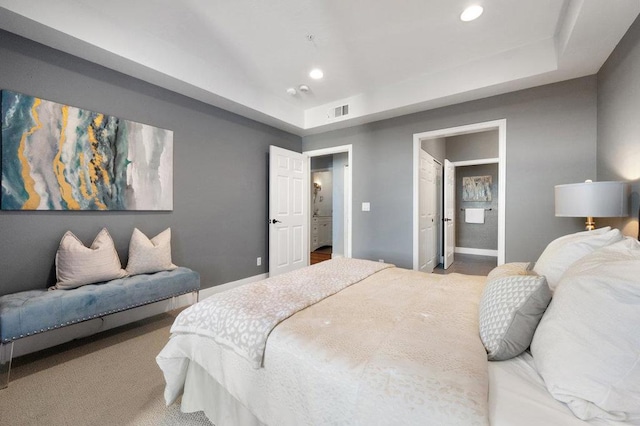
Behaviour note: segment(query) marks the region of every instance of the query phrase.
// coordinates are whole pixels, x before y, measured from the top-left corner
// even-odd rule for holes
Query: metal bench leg
[[[14,341],[6,343],[0,343],[0,389],[8,388],[11,363],[12,359],[13,345]]]

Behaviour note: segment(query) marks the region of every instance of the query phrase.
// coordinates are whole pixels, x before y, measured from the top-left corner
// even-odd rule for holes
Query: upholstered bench
[[[195,293],[196,299],[200,288],[200,277],[198,273],[187,268],[179,267],[173,270],[132,276],[114,280],[104,283],[92,284],[68,290],[33,290],[0,296],[0,389],[8,386],[14,341],[25,337],[126,310],[189,293]]]

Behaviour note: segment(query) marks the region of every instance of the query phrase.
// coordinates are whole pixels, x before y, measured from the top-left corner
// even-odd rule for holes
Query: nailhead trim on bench
[[[84,318],[50,327],[36,331],[22,335],[4,339],[3,338],[2,343],[8,343],[22,338],[31,336],[48,331],[89,320],[106,316],[115,313],[124,311],[138,307],[165,300],[175,297],[191,293],[197,292],[200,290],[192,290],[173,294],[169,296],[153,299],[149,301],[124,307],[121,309],[112,310]]]

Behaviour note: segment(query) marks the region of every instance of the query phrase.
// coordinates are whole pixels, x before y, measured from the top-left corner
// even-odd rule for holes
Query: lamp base
[[[595,221],[593,217],[587,217],[586,223],[585,221],[586,230],[591,231],[595,229]]]

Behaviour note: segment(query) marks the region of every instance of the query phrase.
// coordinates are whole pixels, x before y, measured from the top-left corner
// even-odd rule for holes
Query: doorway
[[[340,159],[347,154],[331,154],[310,158],[311,185],[310,190],[310,207],[309,211],[311,217],[309,241],[310,245],[310,265],[331,259],[334,255],[340,255],[343,251],[340,239],[333,236],[333,227],[342,228],[343,208],[342,195],[344,190],[343,179],[340,174],[342,170],[340,166]],[[336,176],[334,184],[334,168]],[[336,247],[334,251],[334,239]]]
[[[309,265],[335,257],[351,257],[352,226],[351,219],[352,210],[351,181],[353,164],[351,144],[337,147],[303,152],[309,159],[309,205],[308,214],[309,230],[308,246]]]
[[[414,188],[413,195],[414,203],[413,220],[414,224],[413,239],[413,269],[420,270],[421,264],[420,260],[421,246],[430,243],[421,238],[420,223],[421,192],[420,187],[420,161],[423,143],[430,140],[490,131],[497,131],[498,145],[498,154],[496,158],[488,158],[474,161],[483,161],[497,163],[498,167],[498,191],[500,195],[498,200],[497,215],[498,219],[497,242],[497,264],[503,264],[505,260],[505,217],[506,195],[505,191],[506,185],[506,119],[492,121],[461,126],[414,134],[413,155],[413,162]],[[458,209],[454,208],[451,212],[443,212],[443,203],[439,203],[439,209],[443,214],[442,220],[450,219],[455,220]],[[455,244],[455,239],[450,238],[450,243],[445,240],[440,251],[441,257],[445,253],[452,252],[455,247],[447,247],[448,244]],[[463,166],[459,161],[455,166]],[[446,176],[442,179],[446,182]]]

